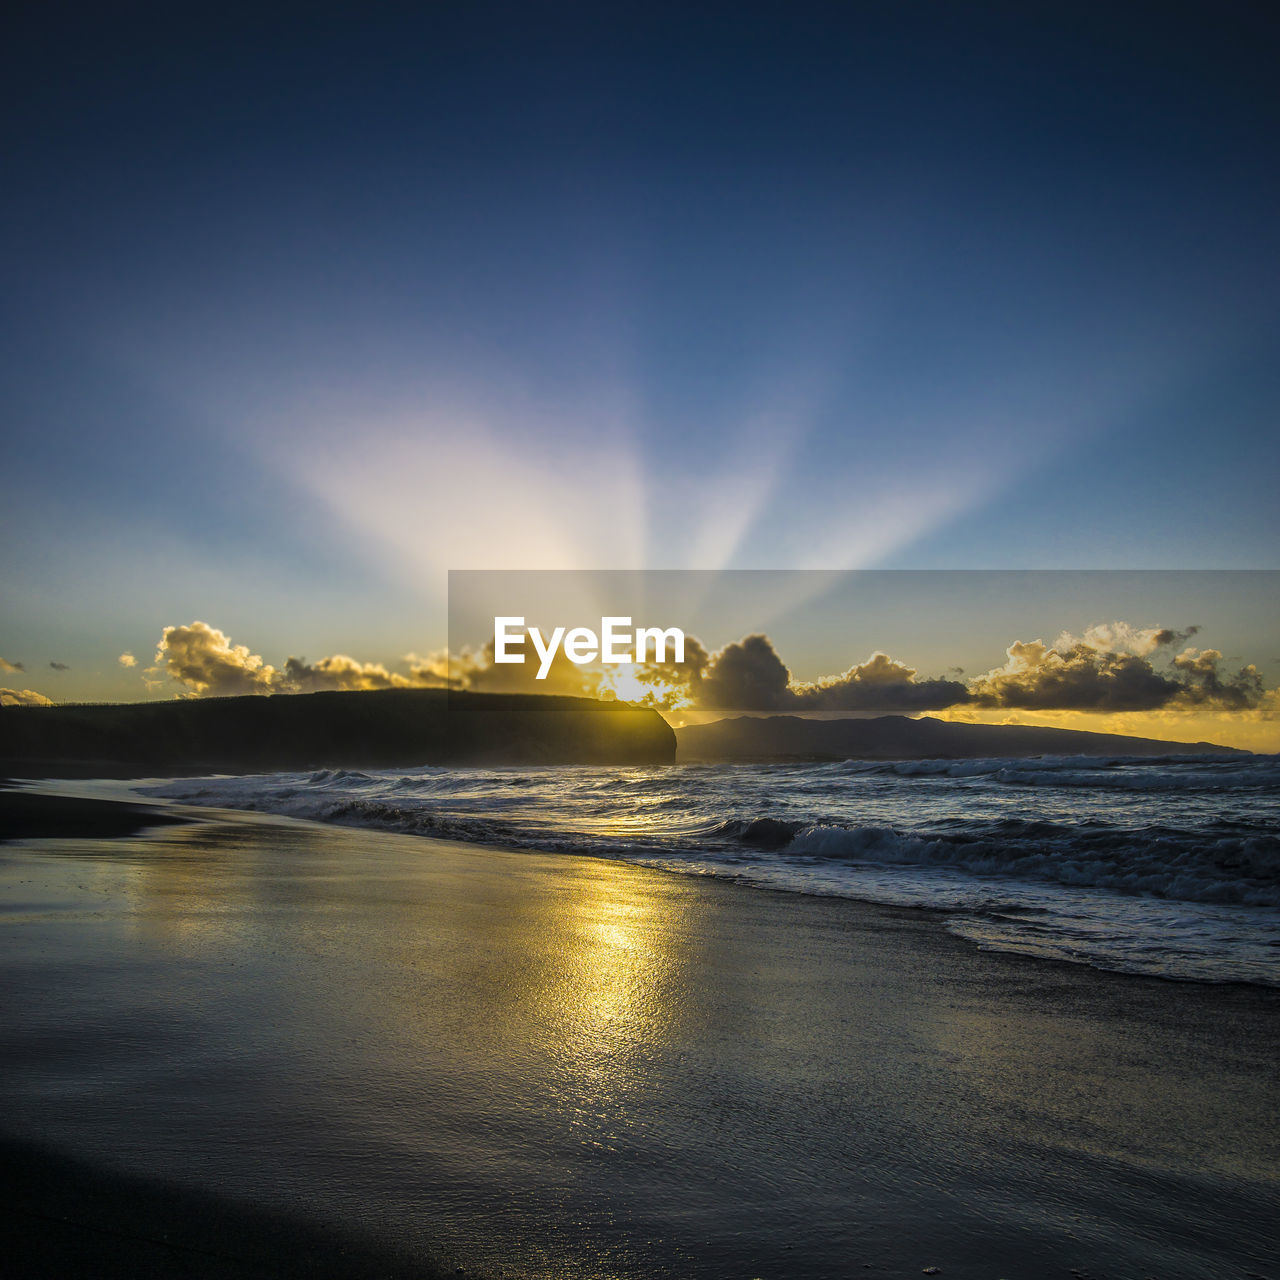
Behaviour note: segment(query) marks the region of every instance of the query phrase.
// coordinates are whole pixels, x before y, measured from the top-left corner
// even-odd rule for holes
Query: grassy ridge
[[[400,689],[396,690],[240,697],[97,706],[11,707],[0,710],[0,771],[17,777],[134,776],[217,772],[240,773],[332,767],[375,768],[465,764],[520,764],[667,763],[675,758],[675,738],[669,726],[653,711],[589,699]]]

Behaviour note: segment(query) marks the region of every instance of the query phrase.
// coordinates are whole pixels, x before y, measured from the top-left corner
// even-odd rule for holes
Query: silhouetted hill
[[[781,758],[898,759],[1022,757],[1041,755],[1128,755],[1133,756],[1212,753],[1245,754],[1206,742],[1184,743],[1091,732],[1026,726],[963,724],[922,717],[887,716],[869,719],[814,720],[794,716],[742,717],[679,728],[677,735],[680,759],[777,759]]]
[[[520,764],[665,763],[674,760],[675,738],[671,728],[652,710],[582,698],[397,689],[393,690],[179,700],[138,704],[3,708],[0,712],[0,773],[21,777],[149,776],[216,772],[241,773],[319,768],[383,768],[454,764]]]

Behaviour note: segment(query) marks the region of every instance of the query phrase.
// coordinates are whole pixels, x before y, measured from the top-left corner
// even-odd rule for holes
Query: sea
[[[680,874],[716,877],[758,890],[842,897],[936,912],[947,929],[980,947],[1171,980],[1280,986],[1280,755],[1083,757],[749,764],[690,763],[651,767],[424,768],[371,771],[338,770],[186,779],[138,788],[146,794],[188,802],[437,838],[625,861]]]

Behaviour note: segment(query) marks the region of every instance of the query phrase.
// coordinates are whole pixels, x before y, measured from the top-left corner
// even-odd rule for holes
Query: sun
[[[687,686],[664,680],[643,667],[632,664],[620,664],[602,669],[599,688],[601,696],[612,695],[619,700],[649,705],[665,710],[678,710],[691,704]]]

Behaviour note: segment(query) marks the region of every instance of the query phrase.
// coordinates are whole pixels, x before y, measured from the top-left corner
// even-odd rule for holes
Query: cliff
[[[441,690],[393,690],[181,700],[135,704],[0,708],[0,773],[17,777],[156,776],[218,772],[243,773],[320,768],[388,768],[424,765],[513,764],[643,764],[672,762],[676,748],[674,733],[656,712],[623,704],[568,697],[451,693]]]

